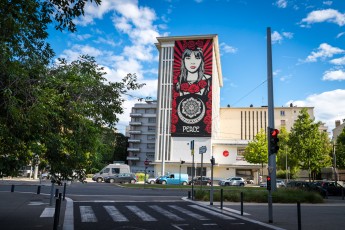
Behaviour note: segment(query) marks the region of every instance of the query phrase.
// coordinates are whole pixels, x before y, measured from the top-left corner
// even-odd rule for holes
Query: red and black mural
[[[211,39],[203,39],[201,40],[191,40],[175,41],[174,54],[173,79],[173,96],[172,105],[171,128],[171,136],[198,136],[203,137],[211,136],[212,112],[212,64],[213,44]]]

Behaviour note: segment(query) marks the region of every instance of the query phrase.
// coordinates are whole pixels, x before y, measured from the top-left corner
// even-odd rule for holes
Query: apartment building
[[[145,103],[136,103],[132,109],[130,114],[131,120],[129,123],[129,128],[128,132],[129,136],[128,143],[128,154],[127,159],[133,173],[140,172],[145,172],[146,167],[146,173],[152,176],[155,174],[154,167],[151,165],[145,165],[145,161],[150,162],[154,160],[155,152],[156,126],[156,118],[157,102],[154,100],[146,100]]]

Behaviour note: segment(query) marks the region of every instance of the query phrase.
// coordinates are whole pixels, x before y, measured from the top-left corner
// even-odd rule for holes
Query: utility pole
[[[268,95],[268,125],[269,123],[268,132],[268,140],[270,140],[271,136],[271,130],[275,128],[274,123],[274,108],[273,85],[272,62],[272,54],[271,33],[271,29],[269,26],[267,29],[267,73]],[[268,172],[270,180],[271,180],[272,188],[272,189],[267,191],[269,192],[268,199],[269,219],[269,223],[273,223],[273,218],[272,195],[272,191],[276,191],[276,155],[272,153],[271,145],[271,141],[268,141]]]

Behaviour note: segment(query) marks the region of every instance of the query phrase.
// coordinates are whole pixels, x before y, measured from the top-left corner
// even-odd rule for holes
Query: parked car
[[[319,193],[322,197],[326,197],[327,195],[327,190],[325,189],[316,182],[297,181],[290,181],[287,183],[287,187],[289,188],[293,188],[300,189],[307,191],[311,191]]]
[[[136,175],[131,173],[121,173],[123,174],[112,175],[104,177],[104,181],[107,183],[132,183],[130,184],[136,183],[137,179],[136,180]]]
[[[286,187],[286,185],[284,181],[282,180],[278,180],[280,179],[276,180],[276,186],[277,188]],[[263,187],[267,187],[267,182],[263,182],[258,186]]]
[[[219,181],[218,185],[219,184],[221,186],[245,186],[246,182],[245,181],[242,177],[231,177],[229,178],[228,178],[224,180]]]
[[[336,196],[340,196],[344,193],[345,195],[345,188],[339,184],[334,181],[322,181],[318,182],[314,182],[317,183],[315,184],[321,187],[327,191],[327,195]]]
[[[173,173],[168,175],[159,177],[156,181],[158,184],[179,185],[179,184],[186,185],[188,184],[188,174],[185,174]]]
[[[155,184],[157,179],[157,177],[153,178],[148,178],[145,182],[145,183],[150,184]]]
[[[210,186],[211,184],[211,178],[203,176],[202,177],[198,176],[200,177],[196,177],[192,180],[190,180],[188,184],[191,185],[192,185],[192,183],[195,185],[203,185]]]

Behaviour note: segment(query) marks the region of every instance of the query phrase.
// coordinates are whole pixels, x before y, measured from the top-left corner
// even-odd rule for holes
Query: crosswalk
[[[118,207],[114,205],[102,205],[102,209],[107,213],[114,222],[128,222],[132,219],[136,219],[137,221],[152,222],[158,221],[160,215],[164,219],[168,219],[175,222],[181,222],[185,221],[190,218],[203,221],[210,220],[210,216],[216,217],[225,220],[234,220],[235,218],[219,213],[197,205],[188,205],[185,207],[181,207],[177,205],[172,204],[164,207],[157,205],[147,205],[149,210],[145,210],[141,207],[134,205],[122,205]],[[79,207],[80,219],[82,223],[91,222],[98,222],[98,219],[93,209],[93,206],[87,206],[83,205]]]

